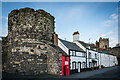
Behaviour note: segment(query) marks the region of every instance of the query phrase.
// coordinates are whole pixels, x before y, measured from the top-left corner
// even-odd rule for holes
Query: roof
[[[77,41],[80,43],[86,48],[90,45],[89,44],[82,41]]]
[[[105,50],[99,51],[101,50],[96,50],[97,52],[106,54],[115,56],[115,55],[110,53],[109,51]]]
[[[67,53],[62,50],[59,46],[52,44],[49,45],[51,46],[60,53],[62,53],[63,56],[69,56]]]
[[[88,48],[90,45],[90,49],[96,49],[96,46],[93,44],[89,44],[82,41],[77,41],[84,46],[86,48]]]
[[[69,49],[78,51],[82,51],[83,53],[83,50],[75,44],[75,43],[64,40],[63,40],[59,38],[60,41]]]
[[[1,38],[3,41],[6,40],[6,37],[1,37]]]

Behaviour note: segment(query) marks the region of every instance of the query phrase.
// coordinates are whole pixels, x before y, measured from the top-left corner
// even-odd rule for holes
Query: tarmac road
[[[120,66],[118,66],[118,67],[112,70],[104,72],[104,73],[99,74],[89,77],[91,78],[120,78]],[[120,80],[120,79],[119,79],[119,80]]]
[[[95,79],[99,80],[97,78],[103,79],[104,78],[110,78],[108,79],[112,78],[111,79],[117,78],[117,80],[120,80],[120,66],[116,66],[109,68],[105,68],[98,70],[90,71],[82,72],[74,74],[67,76],[59,76],[47,75],[31,76],[33,75],[29,76],[15,75],[11,75],[3,74],[3,76],[2,80],[10,80],[8,79],[12,80],[10,79],[15,80],[79,80],[84,78],[85,79],[97,80]]]

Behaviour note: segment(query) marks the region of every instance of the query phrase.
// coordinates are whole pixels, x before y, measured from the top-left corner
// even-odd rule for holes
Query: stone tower
[[[47,41],[51,42],[53,41],[54,25],[54,17],[52,16],[48,13],[43,10],[39,9],[39,10],[34,11],[34,9],[28,8],[23,8],[25,9],[15,10],[14,10],[9,14],[8,19],[9,20],[8,23],[8,35],[11,42],[14,42],[11,40],[13,40],[17,41],[20,37],[21,40],[18,41],[21,42],[22,40],[22,38],[27,39],[28,42],[31,38],[31,40],[40,41]]]
[[[100,36],[99,43],[99,48],[104,49],[108,49],[109,47],[109,39],[107,38],[103,38],[103,40]]]
[[[7,62],[5,63],[4,70],[9,73],[16,73],[26,75],[38,75],[43,73],[59,75],[61,74],[60,72],[61,68],[59,66],[63,64],[60,64],[60,60],[59,59],[60,57],[57,51],[49,45],[53,44],[54,25],[54,17],[45,11],[40,9],[35,11],[34,9],[30,8],[22,8],[24,9],[14,10],[8,15],[8,27],[7,46]],[[5,47],[3,50],[5,51]]]

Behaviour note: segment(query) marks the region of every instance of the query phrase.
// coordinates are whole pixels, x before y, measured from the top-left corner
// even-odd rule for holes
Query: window
[[[74,51],[72,51],[72,55],[75,56],[76,56],[76,52]]]
[[[44,29],[47,30],[47,26],[45,25],[44,24]]]
[[[90,61],[89,63],[89,68],[91,68],[92,67],[92,63]]]
[[[91,58],[91,53],[89,51],[89,58]]]
[[[95,58],[97,58],[97,54],[95,54]]]
[[[72,51],[70,51],[70,55],[72,55]]]
[[[76,52],[76,56],[82,56],[82,53],[80,52]]]
[[[76,62],[72,62],[72,69],[76,69]]]
[[[107,45],[105,45],[105,49],[107,49]]]
[[[86,63],[84,61],[82,64],[83,68],[86,68]]]
[[[85,53],[84,52],[82,53],[85,58]]]
[[[33,48],[32,50],[31,48],[31,52],[34,52]]]

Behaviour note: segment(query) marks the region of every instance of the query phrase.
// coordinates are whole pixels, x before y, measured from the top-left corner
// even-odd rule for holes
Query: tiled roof
[[[75,44],[75,43],[64,40],[63,40],[59,38],[60,41],[69,49],[79,51],[84,51],[79,47]]]

